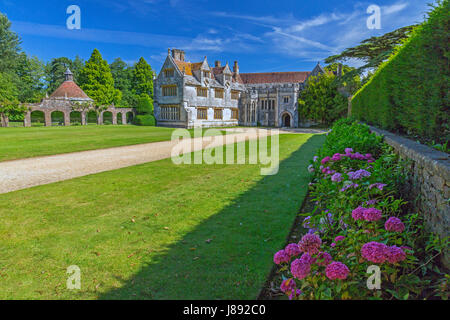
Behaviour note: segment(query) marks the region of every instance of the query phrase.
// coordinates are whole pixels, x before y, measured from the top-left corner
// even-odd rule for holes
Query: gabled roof
[[[70,80],[66,80],[50,95],[49,99],[53,99],[66,98],[73,100],[93,100],[87,96],[87,95],[74,81]]]
[[[272,72],[270,73],[240,73],[240,77],[244,84],[252,84],[273,83],[303,83],[307,78],[310,72]]]
[[[173,59],[175,63],[180,71],[186,73],[184,74],[188,75],[192,76],[192,63],[187,62]]]

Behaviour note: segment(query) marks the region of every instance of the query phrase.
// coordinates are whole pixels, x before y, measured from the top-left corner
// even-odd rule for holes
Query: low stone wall
[[[416,210],[423,214],[428,229],[433,232],[438,234],[443,237],[449,237],[450,231],[450,155],[436,150],[408,139],[374,127],[370,127],[373,132],[384,136],[384,141],[391,146],[400,157],[409,161],[409,167],[410,173],[407,190],[405,190],[405,197]],[[447,247],[441,259],[442,262],[446,268],[450,269],[450,253]]]

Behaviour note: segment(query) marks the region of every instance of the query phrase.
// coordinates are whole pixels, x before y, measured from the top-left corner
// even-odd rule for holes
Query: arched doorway
[[[45,124],[45,117],[44,112],[37,110],[31,112],[31,126],[44,126]]]
[[[125,124],[131,124],[134,118],[134,116],[132,112],[127,112],[126,115],[127,123]]]
[[[89,111],[87,114],[86,118],[87,122],[88,125],[97,124],[97,113],[94,111]]]
[[[70,124],[73,125],[81,125],[82,121],[82,119],[81,112],[77,111],[72,111],[70,114]]]
[[[51,118],[52,126],[55,125],[57,126],[64,125],[64,113],[60,111],[53,111],[51,114]]]
[[[285,127],[291,127],[291,118],[290,114],[286,113],[285,113],[282,118],[282,126]]]
[[[120,113],[117,113],[116,117],[117,121],[117,124],[120,125],[122,124],[122,113],[118,112]]]
[[[111,125],[113,122],[113,114],[111,112],[107,111],[106,110],[103,114],[103,124],[106,125]]]

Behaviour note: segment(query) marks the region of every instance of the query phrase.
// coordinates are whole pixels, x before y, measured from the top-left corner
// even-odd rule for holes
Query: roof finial
[[[68,67],[65,73],[64,72],[65,76],[65,81],[73,81],[73,74]]]

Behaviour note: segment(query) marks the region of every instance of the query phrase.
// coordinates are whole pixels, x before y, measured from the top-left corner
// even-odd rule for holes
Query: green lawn
[[[273,254],[284,245],[288,234],[306,192],[309,179],[307,164],[323,141],[324,135],[280,135],[280,169],[278,175],[261,177],[259,165],[175,165],[168,159],[150,163],[0,195],[0,299],[255,299],[271,270]],[[66,268],[74,264],[81,268],[81,290],[68,290]]]
[[[0,128],[0,161],[2,161],[73,152],[137,144],[169,140],[174,129],[161,127],[120,126],[106,125],[103,126],[93,125],[88,126],[48,127],[40,127],[22,128],[18,127],[6,128]]]

